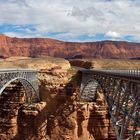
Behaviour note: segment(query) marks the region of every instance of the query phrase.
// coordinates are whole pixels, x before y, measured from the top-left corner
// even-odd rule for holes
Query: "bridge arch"
[[[22,85],[23,86],[26,93],[26,100],[28,103],[36,101],[38,98],[36,95],[36,90],[34,89],[34,85],[31,84],[31,80],[30,82],[29,80],[22,77],[18,77],[11,79],[11,80],[4,84],[2,88],[0,90],[0,97],[2,93],[6,88],[6,87],[15,81],[17,81],[18,80]]]
[[[87,84],[86,82],[84,86],[83,84],[83,89],[81,91],[81,98],[85,99],[87,101],[95,102],[96,101],[97,91],[98,87],[103,87],[101,86],[99,81],[96,80],[98,79],[91,79],[87,81]]]
[[[37,75],[38,71],[30,69],[11,69],[7,70],[1,69],[0,72],[0,95],[9,84],[17,80],[22,84],[27,94],[26,95],[28,99],[28,102],[33,102],[37,100],[39,100],[39,93],[38,80]]]
[[[7,135],[6,135],[8,140],[9,139],[9,135],[14,139],[19,139],[17,134],[18,134],[19,129],[18,128],[19,125],[18,120],[21,114],[20,113],[21,110],[24,110],[24,106],[26,108],[34,106],[33,102],[34,103],[35,103],[39,101],[39,96],[38,83],[37,72],[36,70],[26,69],[5,69],[7,70],[1,69],[0,72],[0,127],[2,131],[1,132],[5,131]],[[10,133],[13,132],[15,133]],[[7,126],[8,124],[8,128]]]

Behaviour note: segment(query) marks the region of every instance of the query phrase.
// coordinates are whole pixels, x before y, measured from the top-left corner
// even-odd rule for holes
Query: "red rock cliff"
[[[113,41],[108,41],[80,43],[69,42],[59,41],[54,39],[44,38],[32,38],[28,39],[22,38],[12,38],[2,35],[0,35],[0,57],[3,58],[13,56],[30,56],[34,57],[39,56],[51,56],[60,57],[71,58],[75,56],[79,57],[88,58],[139,58],[140,56],[140,43],[121,42]]]

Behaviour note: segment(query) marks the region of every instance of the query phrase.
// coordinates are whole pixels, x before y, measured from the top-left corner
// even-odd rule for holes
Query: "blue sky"
[[[81,42],[104,40],[122,40],[136,42],[140,42],[140,0],[73,0],[14,0],[0,0],[0,33],[9,36],[13,37],[28,38],[41,37],[46,38],[46,37],[58,39],[68,41],[83,41]]]

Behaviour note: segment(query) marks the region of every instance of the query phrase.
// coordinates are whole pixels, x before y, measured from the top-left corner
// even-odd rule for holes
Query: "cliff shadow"
[[[47,101],[49,100],[47,114],[48,118],[47,133],[47,134],[51,136],[51,139],[55,139],[54,137],[65,133],[64,131],[70,130],[72,131],[74,130],[76,126],[76,122],[75,122],[77,115],[78,103],[79,99],[79,90],[81,78],[79,74],[79,72],[76,72],[65,85],[66,86],[61,87],[57,90],[55,91],[55,89],[50,92],[55,92],[54,95],[48,94],[48,97],[46,98],[50,98]]]

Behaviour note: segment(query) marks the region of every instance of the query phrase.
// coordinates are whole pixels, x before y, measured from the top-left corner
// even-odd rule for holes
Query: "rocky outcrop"
[[[8,111],[9,115],[2,116],[3,119],[0,118],[1,121],[4,120],[3,123],[0,123],[0,139],[2,140],[6,139],[7,140],[13,139],[14,140],[94,140],[102,140],[115,139],[111,124],[107,106],[105,102],[103,94],[99,92],[97,96],[96,102],[90,102],[82,101],[79,96],[80,84],[81,78],[81,74],[75,70],[70,68],[67,61],[64,61],[63,65],[58,65],[59,61],[55,59],[55,62],[57,62],[57,67],[54,63],[47,68],[45,64],[44,67],[41,64],[41,60],[35,59],[36,63],[40,62],[40,65],[29,65],[29,62],[34,62],[34,59],[29,59],[20,60],[21,64],[26,63],[25,67],[26,66],[36,67],[40,71],[38,76],[40,92],[40,102],[36,103],[26,104],[23,102],[22,98],[18,98],[20,102],[17,104],[16,108],[9,108],[15,105],[14,101],[11,106],[7,105],[5,100],[7,99],[11,101],[15,96],[21,97],[23,89],[21,91],[21,84],[20,86],[20,90],[13,95],[10,91],[5,95],[10,98],[1,99],[1,106],[0,110],[6,109],[5,106],[9,106]],[[9,126],[5,121],[7,117]],[[19,60],[17,64],[19,67]],[[63,67],[64,63],[67,65]],[[42,66],[41,69],[38,68]],[[9,60],[12,61],[12,59]]]
[[[79,95],[80,79],[81,75],[75,71],[71,70],[65,71],[59,71],[55,70],[50,75],[48,71],[41,73],[40,74],[39,79],[41,83],[40,86],[40,94],[43,101],[47,102],[47,114],[48,118],[47,123],[48,132],[47,134],[51,140],[94,140],[92,139],[98,140],[102,140],[115,139],[115,135],[111,124],[110,117],[109,115],[107,106],[102,93],[98,93],[97,97],[96,102],[91,102],[81,101]]]
[[[120,59],[73,59],[69,60],[69,61],[72,66],[85,68],[90,69],[94,69],[92,68],[99,69],[128,69],[126,70],[131,69],[140,69],[140,61],[138,60],[132,60],[122,59],[124,60]]]
[[[98,91],[96,99],[94,102],[89,102],[80,99],[79,92],[80,88],[81,74],[76,69],[72,68],[67,60],[48,57],[38,58],[26,58],[24,57],[20,58],[15,57],[6,59],[0,61],[0,68],[31,68],[39,70],[38,78],[39,82],[40,96],[40,102],[27,104],[24,101],[24,95],[25,91],[20,82],[15,82],[10,85],[6,88],[0,97],[0,140],[59,140],[109,140],[107,139],[114,140],[115,136],[105,100],[102,91]],[[86,64],[82,61],[75,61],[79,64],[88,68],[92,67],[97,66],[95,62],[91,64],[86,60]],[[137,67],[138,64],[137,61],[133,67]],[[105,61],[105,67],[108,61]],[[124,63],[120,62],[124,65]],[[132,63],[133,61],[129,62]]]
[[[29,69],[27,68],[33,69],[40,70],[38,71],[45,70],[49,70],[58,68],[61,69],[69,69],[71,67],[69,61],[66,60],[61,58],[45,57],[34,58],[26,57],[11,57],[9,58],[0,60],[0,69],[13,69],[22,68]]]
[[[108,41],[90,42],[82,43],[70,42],[66,42],[53,39],[46,38],[12,38],[2,35],[0,35],[0,58],[5,58],[13,56],[29,56],[33,57],[42,56],[49,56],[67,58],[128,58],[135,59],[139,58],[140,54],[140,43],[135,43],[116,41]]]

